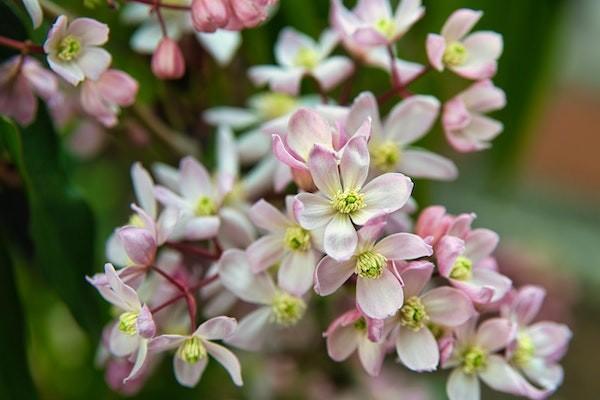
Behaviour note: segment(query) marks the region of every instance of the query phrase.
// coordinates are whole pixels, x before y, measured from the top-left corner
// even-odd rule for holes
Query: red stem
[[[24,53],[44,53],[43,47],[35,44],[28,40],[24,41],[21,41],[10,38],[4,36],[0,36],[0,46],[12,48],[19,50]]]
[[[217,248],[217,253],[212,253],[205,249],[195,246],[183,243],[167,242],[165,245],[169,247],[187,254],[210,260],[219,260],[221,253],[219,245]]]
[[[171,4],[165,4],[161,2],[158,0],[125,0],[131,2],[135,2],[157,7],[160,8],[164,8],[183,11],[188,11],[192,8],[190,6]]]

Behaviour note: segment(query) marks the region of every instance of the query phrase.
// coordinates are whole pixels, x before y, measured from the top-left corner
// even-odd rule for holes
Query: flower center
[[[517,339],[517,346],[515,351],[512,357],[512,361],[519,366],[524,366],[530,361],[534,354],[535,350],[535,346],[530,336],[523,332],[519,332]]]
[[[274,298],[271,305],[274,321],[278,324],[284,326],[291,326],[296,324],[303,316],[306,308],[306,303],[300,298],[280,291]]]
[[[352,214],[360,210],[366,206],[364,199],[364,195],[355,190],[349,190],[344,192],[339,191],[335,195],[331,201],[333,208],[340,213],[345,214]]]
[[[119,322],[118,329],[125,334],[131,336],[135,335],[137,332],[137,320],[139,313],[135,312],[124,312],[119,317]]]
[[[299,67],[303,67],[310,70],[317,66],[319,61],[319,54],[315,50],[308,47],[302,47],[297,53],[294,60],[294,64]]]
[[[372,159],[372,161],[377,168],[382,171],[393,171],[399,160],[401,155],[401,151],[399,147],[395,142],[387,141],[382,143],[372,146],[370,151]]]
[[[463,281],[471,279],[472,273],[472,262],[469,258],[462,256],[458,256],[454,264],[450,273],[450,278]]]
[[[461,356],[461,367],[464,373],[468,374],[472,374],[476,373],[485,369],[487,365],[487,353],[481,348],[477,346],[471,346],[464,351]]]
[[[72,35],[68,35],[62,39],[58,46],[57,56],[60,60],[65,61],[71,61],[78,56],[81,50],[81,44],[80,39]]]
[[[294,226],[286,229],[284,241],[286,245],[290,250],[295,251],[305,251],[310,249],[311,245],[310,241],[311,237],[309,232],[299,226]]]
[[[366,320],[362,317],[356,321],[353,326],[354,326],[355,329],[359,331],[364,331],[367,329],[367,325]]]
[[[389,18],[381,18],[375,22],[375,29],[380,33],[387,39],[392,39],[396,32],[396,24],[394,20]]]
[[[281,93],[270,93],[262,95],[255,103],[255,106],[261,115],[263,115],[265,119],[269,120],[274,119],[289,113],[296,107],[297,103],[296,99],[289,95]]]
[[[206,216],[215,214],[216,208],[214,201],[210,197],[203,196],[198,199],[196,206],[195,211],[196,216]]]
[[[453,42],[448,44],[445,50],[443,55],[442,60],[444,64],[450,67],[455,67],[460,66],[464,64],[468,56],[468,52],[463,44],[459,42]]]
[[[360,277],[365,278],[372,279],[376,279],[380,277],[387,262],[387,259],[382,255],[373,251],[370,250],[363,252],[357,256],[356,268],[356,272]]]
[[[400,311],[400,321],[402,325],[407,327],[414,331],[418,331],[426,325],[426,323],[429,319],[429,317],[424,306],[419,297],[413,296],[406,300]]]
[[[190,364],[194,364],[207,356],[207,352],[205,347],[200,339],[196,336],[192,336],[186,340],[179,348],[176,355],[185,362]]]
[[[143,219],[136,213],[135,213],[131,215],[128,222],[128,225],[140,228],[144,228],[145,226]]]

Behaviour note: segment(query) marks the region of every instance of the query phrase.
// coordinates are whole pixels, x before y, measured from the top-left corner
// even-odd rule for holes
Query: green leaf
[[[0,235],[0,312],[7,326],[0,330],[0,354],[2,354],[2,361],[0,365],[0,398],[7,399],[37,399],[32,379],[29,372],[26,353],[25,334],[25,323],[21,304],[16,285],[12,262],[4,240]]]
[[[95,225],[93,215],[90,208],[73,186],[62,163],[62,151],[59,145],[59,141],[45,108],[41,107],[36,120],[33,124],[21,130],[8,120],[2,119],[0,123],[0,136],[20,174],[24,184],[29,208],[29,231],[34,247],[35,262],[50,286],[55,290],[68,307],[79,324],[91,334],[92,338],[97,338],[101,330],[101,314],[97,297],[86,282],[84,276],[93,272]]]

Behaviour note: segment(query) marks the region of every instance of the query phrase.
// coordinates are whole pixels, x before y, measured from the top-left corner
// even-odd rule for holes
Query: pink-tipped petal
[[[109,32],[109,28],[106,24],[98,22],[97,20],[89,18],[76,18],[69,25],[67,33],[75,36],[80,39],[83,45],[90,46],[96,46],[104,44],[108,41]]]
[[[408,149],[403,152],[400,162],[398,165],[398,171],[403,173],[408,176],[415,178],[436,179],[434,180],[450,181],[458,178],[458,170],[455,164],[449,159],[429,151],[413,149]]]
[[[432,322],[440,325],[452,327],[463,324],[475,314],[475,310],[470,299],[460,291],[456,289],[448,287],[439,287],[429,291],[421,297],[424,306]]]
[[[433,96],[416,95],[402,101],[392,109],[384,125],[385,137],[404,145],[410,144],[420,139],[430,130],[438,115],[440,107],[440,102]]]
[[[316,144],[320,144],[326,148],[331,148],[332,140],[332,128],[324,118],[320,114],[313,110],[306,108],[301,108],[292,115],[288,124],[288,133],[286,137],[286,143],[293,151],[305,160],[308,160],[311,151]]]
[[[235,333],[226,340],[226,342],[241,349],[252,351],[258,351],[268,336],[268,332],[270,328],[271,308],[269,307],[261,307],[256,310],[248,314],[239,321],[238,328]]]
[[[530,335],[535,347],[535,355],[539,357],[547,358],[551,360],[559,360],[564,354],[568,344],[572,336],[572,332],[566,325],[553,322],[544,321],[533,324],[527,329],[527,333]]]
[[[237,327],[237,321],[233,318],[223,316],[219,316],[210,319],[201,324],[194,333],[194,335],[200,336],[204,339],[209,340],[220,340],[225,339],[232,335]]]
[[[385,256],[388,260],[410,260],[422,257],[430,256],[433,252],[431,246],[426,243],[422,238],[416,235],[408,233],[397,233],[384,238],[375,245],[374,250]]]
[[[413,183],[409,178],[402,174],[396,173],[387,173],[377,177],[365,185],[362,191],[364,195],[365,208],[364,208],[352,216],[352,221],[359,225],[363,225],[373,217],[391,213],[399,209],[406,204],[412,191]]]
[[[354,273],[355,265],[355,260],[351,260],[339,262],[329,256],[325,256],[318,264],[315,271],[315,290],[319,295],[324,296],[331,294],[344,284]]]
[[[368,175],[370,158],[366,138],[358,136],[349,140],[349,142],[345,145],[340,163],[340,174],[344,190],[356,190],[362,187]]]
[[[246,253],[240,250],[234,249],[229,249],[223,254],[219,262],[219,273],[222,284],[244,301],[252,303],[269,304],[275,293],[275,286],[270,277],[266,273],[253,274],[249,265]]]
[[[452,13],[447,20],[442,28],[441,35],[449,42],[457,41],[461,39],[469,32],[482,16],[484,12],[467,9],[459,9]]]
[[[310,154],[308,161],[308,166],[314,182],[316,186],[322,193],[331,198],[337,193],[342,191],[342,187],[335,154],[331,151],[319,145],[315,145]]]
[[[225,368],[235,384],[238,386],[242,386],[243,384],[241,373],[241,367],[239,361],[235,355],[229,350],[223,346],[207,341],[205,341],[204,344],[208,353],[216,360]]]
[[[429,61],[432,67],[438,71],[444,71],[443,57],[446,47],[446,40],[443,36],[435,34],[428,34],[426,41],[426,50]]]
[[[525,397],[535,400],[546,398],[550,392],[546,390],[541,390],[534,387],[520,374],[512,367],[501,356],[495,355],[489,355],[486,368],[478,374],[484,382],[493,389],[502,392]]]
[[[335,213],[328,199],[319,194],[307,193],[301,193],[296,196],[296,201],[294,204],[294,212],[298,221],[303,228],[311,230],[317,228],[325,226],[333,217]]]
[[[476,229],[468,233],[465,239],[465,250],[464,255],[476,263],[490,255],[496,248],[499,242],[499,238],[498,234],[488,229],[479,228],[481,229]]]
[[[498,351],[506,347],[515,337],[517,331],[517,327],[515,323],[509,320],[502,318],[493,318],[485,321],[481,324],[477,330],[475,338],[476,343],[483,348],[491,353]]]
[[[249,217],[255,225],[268,231],[273,232],[284,229],[289,226],[291,221],[275,207],[263,199],[261,199],[250,208]]]
[[[131,227],[127,226],[118,230],[118,236],[129,258],[137,265],[149,265],[153,262],[157,246],[154,235],[149,230],[142,228]]]
[[[382,275],[378,278],[374,279],[364,278],[358,278],[356,288],[356,298],[357,304],[364,314],[372,318],[380,319],[384,319],[393,315],[402,306],[404,297],[402,287],[400,281],[388,269],[384,269]]]
[[[280,261],[284,253],[284,245],[281,236],[278,234],[271,234],[262,237],[250,245],[247,249],[247,257],[253,273],[257,273],[261,272],[275,265],[279,261]]]
[[[403,288],[405,297],[409,298],[410,297],[419,295],[425,287],[428,282],[430,281],[434,266],[431,262],[424,261],[410,262],[407,267],[401,271],[401,277],[404,284]]]
[[[458,237],[450,236],[444,236],[439,240],[435,249],[435,253],[437,261],[437,266],[441,275],[447,278],[449,277],[456,260],[459,255],[463,254],[465,247],[464,241]]]
[[[212,182],[206,168],[195,159],[188,156],[181,160],[180,165],[180,189],[183,196],[187,199],[197,199],[203,196],[211,198],[214,196]]]
[[[354,69],[353,63],[349,58],[342,56],[334,56],[322,61],[312,72],[312,74],[324,90],[329,90],[333,88],[350,76]]]

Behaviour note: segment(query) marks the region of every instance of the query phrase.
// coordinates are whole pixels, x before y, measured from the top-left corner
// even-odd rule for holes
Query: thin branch
[[[35,44],[28,40],[22,41],[17,40],[3,36],[0,36],[0,46],[8,47],[19,50],[23,53],[44,53],[43,47]]]
[[[221,255],[220,246],[217,247],[217,252],[213,253],[206,249],[185,243],[167,242],[166,246],[179,251],[186,254],[198,257],[203,259],[214,260],[218,260]]]
[[[188,11],[192,8],[190,6],[174,4],[165,4],[158,0],[125,0],[129,2],[140,3],[144,4],[161,8],[176,10],[184,11]]]

